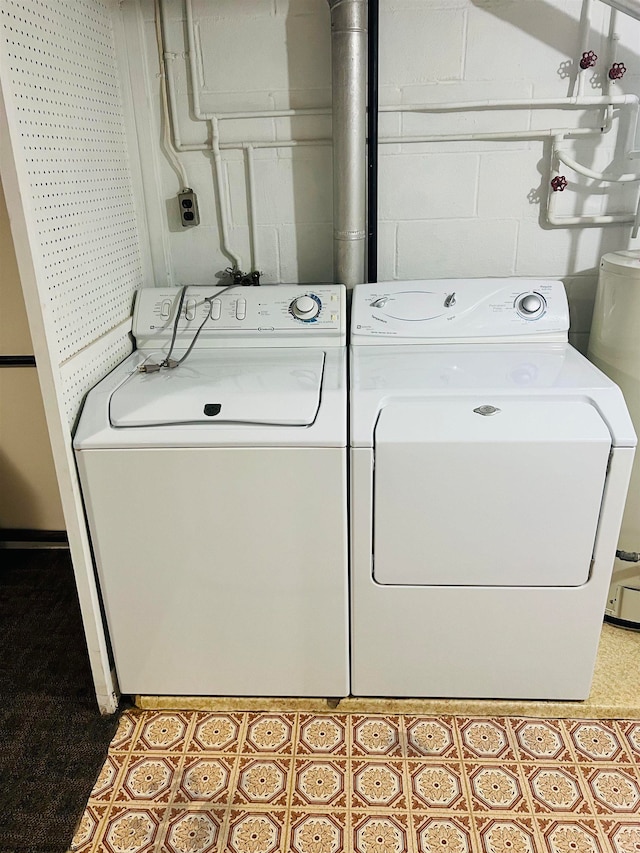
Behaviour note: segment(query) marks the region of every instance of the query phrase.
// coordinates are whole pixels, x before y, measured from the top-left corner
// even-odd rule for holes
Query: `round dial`
[[[516,308],[520,316],[529,319],[534,319],[540,316],[544,313],[546,307],[546,303],[543,297],[537,293],[530,293],[519,296],[516,302]]]
[[[319,313],[321,306],[320,300],[316,297],[308,295],[296,297],[290,304],[290,310],[295,318],[305,321],[309,321],[315,319]]]

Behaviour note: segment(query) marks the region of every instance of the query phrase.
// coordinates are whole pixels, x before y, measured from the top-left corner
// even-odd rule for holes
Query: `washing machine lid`
[[[323,351],[312,349],[272,349],[193,351],[179,368],[150,373],[133,372],[112,394],[109,401],[109,419],[113,427],[148,427],[184,424],[216,423],[258,424],[288,426],[309,426],[314,422],[319,407],[325,356]],[[163,354],[151,353],[144,363],[160,363]],[[179,352],[173,355],[177,360],[183,354]]]

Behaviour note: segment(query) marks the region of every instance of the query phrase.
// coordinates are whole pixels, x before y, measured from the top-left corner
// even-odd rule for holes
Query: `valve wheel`
[[[608,75],[610,79],[614,80],[621,79],[627,71],[626,66],[622,63],[613,63],[609,71]]]
[[[568,181],[564,176],[558,175],[551,180],[551,186],[554,192],[563,191],[568,185]]]
[[[584,52],[581,59],[579,63],[581,69],[585,70],[591,67],[595,66],[598,58],[594,51],[590,51]]]

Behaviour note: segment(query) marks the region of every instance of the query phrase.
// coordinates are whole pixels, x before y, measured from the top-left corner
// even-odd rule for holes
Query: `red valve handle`
[[[610,79],[615,80],[622,78],[627,71],[626,66],[622,63],[614,63],[610,69],[608,75]]]
[[[551,186],[554,192],[560,191],[564,191],[568,184],[567,179],[563,176],[558,175],[551,180]]]
[[[583,53],[579,64],[581,69],[585,70],[591,67],[595,66],[596,62],[598,58],[594,51],[588,51]]]

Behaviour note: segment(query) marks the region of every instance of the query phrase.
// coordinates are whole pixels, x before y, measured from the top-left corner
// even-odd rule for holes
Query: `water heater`
[[[640,250],[611,252],[602,257],[588,352],[588,358],[622,388],[636,431],[640,435]],[[640,628],[640,563],[625,561],[616,557],[606,610],[607,616],[631,627]],[[619,550],[632,554],[640,551],[640,454],[634,462],[618,546]]]

